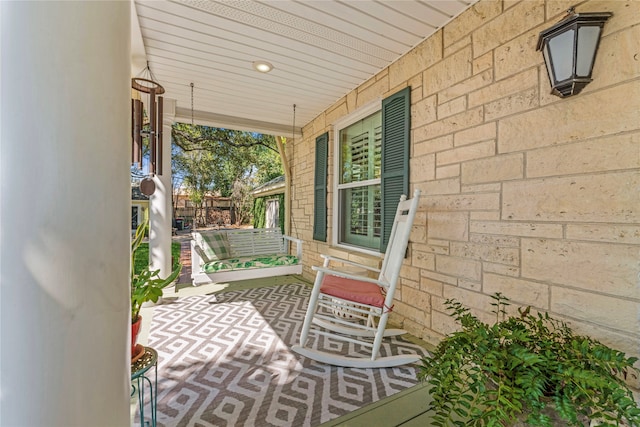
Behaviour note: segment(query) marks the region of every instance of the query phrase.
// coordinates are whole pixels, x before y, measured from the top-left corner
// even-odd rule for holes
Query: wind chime
[[[162,175],[163,154],[162,150],[163,106],[163,97],[158,95],[164,94],[165,90],[155,79],[148,65],[140,76],[132,78],[132,89],[137,91],[132,99],[132,149],[131,158],[132,164],[141,170],[143,166],[143,150],[144,140],[148,140],[149,152],[148,176],[143,179],[140,184],[140,189],[143,194],[150,196],[155,192],[155,184],[152,178],[155,174]],[[141,94],[148,94],[148,109],[146,112]],[[146,73],[147,77],[143,77]]]

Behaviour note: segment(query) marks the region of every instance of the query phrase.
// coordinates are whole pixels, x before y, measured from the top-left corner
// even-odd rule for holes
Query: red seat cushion
[[[330,275],[325,275],[321,287],[322,293],[346,300],[356,302],[381,308],[383,307],[385,298],[379,286],[373,283]]]

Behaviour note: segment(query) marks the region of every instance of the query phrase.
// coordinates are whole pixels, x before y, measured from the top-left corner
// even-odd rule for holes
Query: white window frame
[[[378,180],[370,180],[340,185],[340,131],[350,126],[356,122],[382,110],[382,99],[379,98],[361,107],[352,113],[339,119],[333,123],[333,160],[334,158],[332,188],[333,195],[332,200],[333,204],[332,209],[332,222],[331,245],[337,247],[351,250],[371,255],[380,256],[382,252],[371,249],[339,242],[338,238],[340,227],[339,217],[340,207],[340,201],[339,188],[343,189],[351,187],[357,187],[370,184],[373,181],[380,181]]]

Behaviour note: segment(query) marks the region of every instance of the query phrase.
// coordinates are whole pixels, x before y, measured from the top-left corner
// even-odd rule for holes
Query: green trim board
[[[387,427],[398,426],[408,427],[413,426],[426,426],[430,425],[431,417],[426,414],[431,400],[428,383],[421,383],[353,412],[330,421],[321,425],[320,427],[360,427],[383,426]]]

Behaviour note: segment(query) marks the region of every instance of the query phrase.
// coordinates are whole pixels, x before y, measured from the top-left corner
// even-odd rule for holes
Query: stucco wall
[[[423,196],[410,243],[410,257],[405,261],[393,319],[414,334],[434,343],[456,327],[442,309],[445,298],[455,297],[489,320],[490,294],[500,291],[517,303],[530,305],[571,323],[577,330],[634,355],[640,354],[639,304],[640,300],[640,41],[640,1],[505,1],[482,0],[402,58],[334,104],[303,129],[304,137],[288,150],[292,163],[292,231],[305,240],[305,274],[312,277],[310,266],[320,263],[319,253],[332,253],[376,263],[376,259],[342,251],[312,240],[315,137],[327,131],[333,139],[332,123],[373,99],[385,97],[408,85],[412,88],[411,188],[422,188]],[[615,15],[606,23],[591,83],[579,95],[565,99],[552,96],[541,53],[535,51],[539,32],[560,20],[568,7],[578,3],[577,12],[611,11]],[[330,148],[329,165],[328,225],[332,217],[333,153]]]

